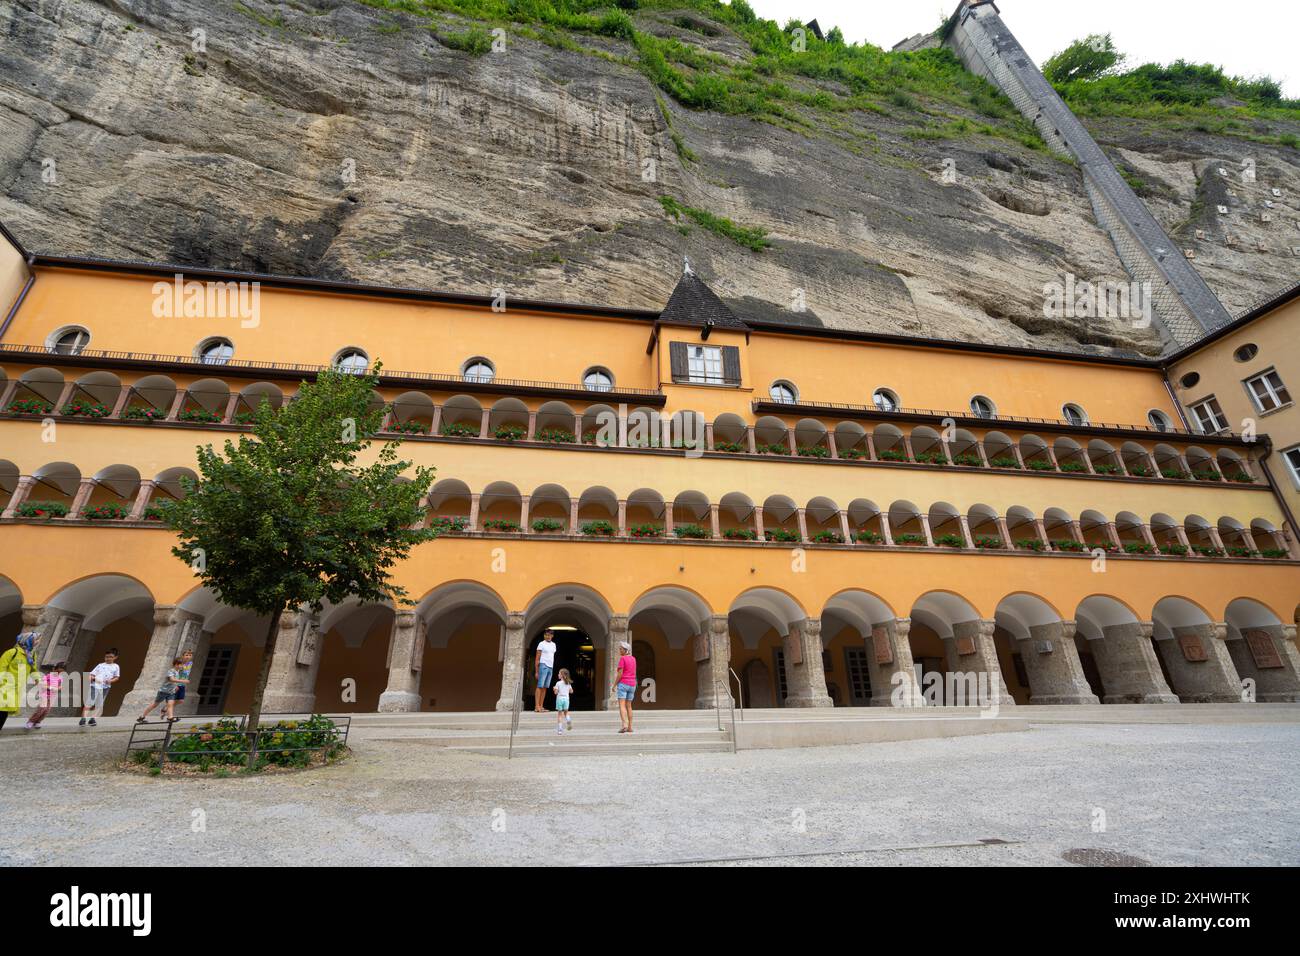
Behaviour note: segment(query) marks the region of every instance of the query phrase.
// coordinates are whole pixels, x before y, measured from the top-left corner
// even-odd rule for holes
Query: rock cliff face
[[[504,51],[474,55],[454,49],[419,17],[346,0],[9,0],[0,11],[0,218],[36,252],[158,261],[439,289],[661,308],[680,273],[682,256],[744,317],[855,329],[1088,351],[1158,349],[1154,333],[1117,323],[1043,317],[1043,286],[1063,277],[1126,279],[1113,247],[1098,228],[1074,166],[1008,137],[980,132],[985,117],[902,97],[882,110],[835,113],[834,122],[811,130],[716,112],[685,109],[660,92],[635,64],[627,41],[588,34],[559,45],[507,27]],[[1108,120],[1088,124],[1205,276],[1232,312],[1294,282],[1300,263],[1300,151],[1155,122]],[[735,65],[751,56],[748,45],[725,26],[655,8],[633,14],[637,31],[681,40]],[[755,250],[702,222],[700,211],[766,232],[767,247]],[[956,122],[961,135],[918,135],[918,130]],[[1245,158],[1254,159],[1255,181],[1239,179]]]

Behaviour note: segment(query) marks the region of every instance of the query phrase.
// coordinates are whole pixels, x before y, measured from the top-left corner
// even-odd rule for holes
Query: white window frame
[[[799,395],[798,391],[793,384],[787,380],[775,380],[769,387],[769,398],[774,402],[782,404],[797,404],[799,399]],[[778,389],[783,389],[790,394],[790,399],[779,398],[773,393]]]
[[[718,346],[687,344],[687,381],[692,384],[717,385],[725,384],[723,369],[722,347]]]
[[[86,327],[78,325],[69,325],[58,328],[48,336],[46,344],[47,350],[56,354],[75,355],[82,353],[91,341],[91,334]],[[85,338],[75,348],[65,351],[60,351],[57,344],[66,336],[75,333]]]
[[[1242,381],[1246,391],[1257,411],[1264,413],[1275,411],[1292,402],[1289,390],[1275,368],[1270,368]],[[1266,397],[1273,403],[1271,407],[1265,407],[1262,399],[1254,387],[1254,382],[1259,382],[1263,386]],[[1287,398],[1283,400],[1278,390],[1287,392]],[[1270,375],[1278,381],[1276,387],[1269,379]]]
[[[975,417],[986,420],[992,420],[997,418],[997,406],[991,399],[983,395],[976,395],[971,398],[969,405],[971,412]],[[988,414],[984,413],[977,408],[977,403],[982,403],[988,407]]]
[[[1086,426],[1090,424],[1090,419],[1085,409],[1077,403],[1069,402],[1062,405],[1062,414],[1065,420],[1072,425],[1077,426]],[[1072,409],[1078,415],[1071,415]],[[1078,421],[1074,420],[1077,416]]]
[[[350,346],[342,349],[336,354],[331,364],[336,371],[359,375],[364,374],[369,367],[370,361],[367,351],[356,347]],[[358,356],[364,360],[364,365],[356,368],[355,363],[344,366],[344,360]]]
[[[497,374],[494,363],[482,356],[476,356],[469,359],[462,365],[461,374],[462,381],[473,383],[486,384],[495,380]],[[491,373],[486,376],[479,374],[472,374],[470,370],[482,365]]]
[[[614,390],[614,376],[609,370],[601,366],[593,366],[584,371],[582,381],[583,385],[586,390],[598,392],[610,392]],[[608,384],[602,385],[593,385],[588,382],[588,378],[597,374],[602,376],[606,379]]]
[[[1281,456],[1287,467],[1293,484],[1297,490],[1300,490],[1300,445],[1295,445],[1281,451]]]
[[[195,356],[202,364],[218,366],[225,365],[233,358],[234,350],[234,343],[227,338],[220,336],[214,336],[201,341],[195,351]],[[228,354],[218,361],[207,358],[207,351],[217,347],[228,349]]]
[[[1149,425],[1156,430],[1162,432],[1174,431],[1174,425],[1171,416],[1159,409],[1150,409],[1147,416]]]
[[[1215,395],[1211,394],[1200,400],[1189,404],[1188,408],[1192,415],[1198,433],[1210,435],[1229,430],[1226,416],[1223,412],[1221,404]],[[1203,405],[1209,413],[1211,423],[1217,426],[1208,430],[1199,410]],[[1218,410],[1209,406],[1212,401]],[[1218,427],[1217,422],[1221,420],[1224,423]]]
[[[885,387],[880,387],[873,390],[872,395],[872,404],[880,411],[889,413],[892,412],[898,412],[902,408],[901,401],[895,391]],[[879,400],[882,395],[886,398],[884,404]]]

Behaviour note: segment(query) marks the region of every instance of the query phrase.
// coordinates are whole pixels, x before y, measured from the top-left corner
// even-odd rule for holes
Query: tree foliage
[[[1126,58],[1116,50],[1110,34],[1094,34],[1082,39],[1074,41],[1064,50],[1047,59],[1042,66],[1042,73],[1055,86],[1078,80],[1095,80],[1116,70]]]
[[[172,553],[192,566],[200,579],[225,604],[271,617],[261,670],[250,710],[250,727],[256,727],[282,612],[358,598],[362,603],[407,602],[406,590],[392,582],[391,570],[416,544],[436,537],[436,532],[422,527],[422,500],[433,480],[434,469],[420,466],[408,477],[411,462],[397,459],[397,441],[386,442],[375,454],[369,450],[386,409],[371,404],[380,366],[366,376],[325,370],[315,382],[304,382],[296,399],[277,410],[264,400],[257,411],[251,435],[241,435],[237,443],[227,440],[221,453],[209,445],[197,448],[199,480],[183,479],[186,496],[165,505],[162,518],[180,537]]]

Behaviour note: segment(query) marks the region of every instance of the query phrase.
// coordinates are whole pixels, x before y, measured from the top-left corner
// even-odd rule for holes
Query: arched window
[[[583,383],[588,390],[605,392],[613,390],[613,376],[608,370],[602,367],[593,367],[584,372]]]
[[[1151,427],[1162,432],[1172,430],[1172,422],[1169,416],[1162,411],[1153,409],[1148,414],[1148,421]]]
[[[774,382],[770,387],[769,392],[770,397],[773,401],[785,404],[794,404],[797,400],[797,391],[792,383],[782,380]]]
[[[369,368],[369,359],[366,353],[358,348],[351,347],[340,351],[334,361],[334,367],[339,371],[351,374],[362,374]]]
[[[487,383],[493,381],[495,374],[494,366],[486,358],[476,357],[467,361],[462,368],[462,377],[464,381],[469,382]]]
[[[74,355],[83,351],[90,341],[90,333],[83,327],[68,327],[53,333],[47,343],[47,347],[56,353]]]
[[[972,398],[970,402],[970,408],[973,415],[980,418],[989,419],[996,418],[996,407],[992,401],[986,397],[978,395]]]
[[[873,395],[873,402],[877,409],[886,412],[894,412],[898,411],[900,407],[898,396],[889,389],[881,388],[875,391]]]
[[[1087,425],[1089,422],[1088,416],[1081,406],[1072,403],[1068,403],[1061,408],[1065,419],[1070,425]]]
[[[202,342],[197,349],[197,356],[204,364],[224,365],[232,358],[234,349],[232,341],[218,337],[208,339]]]

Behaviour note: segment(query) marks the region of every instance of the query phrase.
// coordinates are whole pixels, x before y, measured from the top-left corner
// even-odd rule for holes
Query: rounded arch
[[[1062,615],[1050,602],[1038,595],[1027,592],[1015,592],[1006,596],[998,603],[994,617],[998,627],[1010,633],[1018,640],[1028,639],[1032,633],[1032,628],[1063,621]]]
[[[768,585],[746,589],[732,601],[728,610],[729,623],[732,631],[739,636],[747,647],[756,647],[758,642],[769,629],[775,631],[781,637],[788,635],[792,626],[807,618],[807,614],[800,603],[785,590]]]
[[[980,620],[980,614],[972,603],[955,592],[946,590],[932,590],[918,597],[911,610],[910,617],[927,627],[942,639],[954,636],[953,630],[956,625]]]

